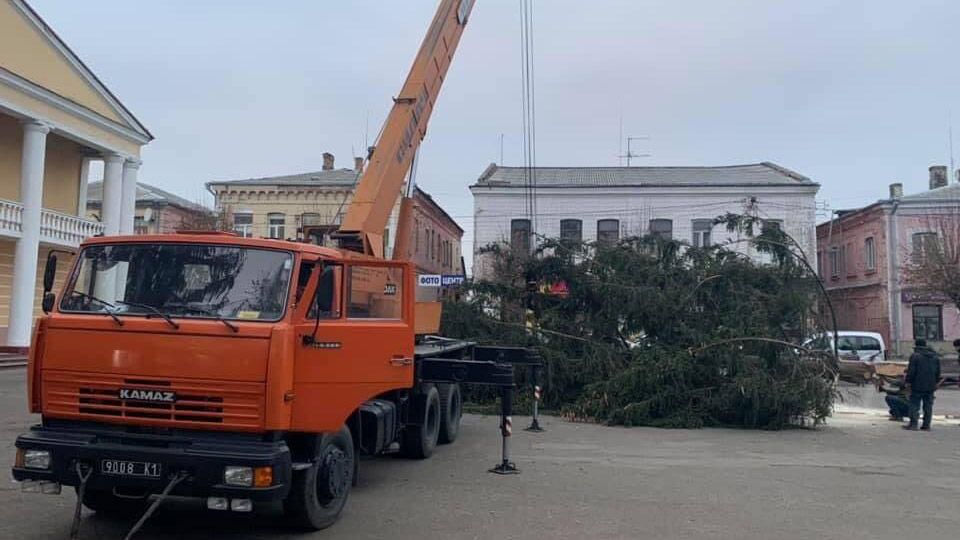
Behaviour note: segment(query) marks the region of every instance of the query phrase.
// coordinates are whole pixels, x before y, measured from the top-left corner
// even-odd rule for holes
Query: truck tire
[[[439,398],[440,402],[440,423],[438,440],[439,444],[448,444],[454,442],[458,436],[459,428],[462,416],[462,397],[459,384],[453,383],[451,384],[442,384],[438,385]]]
[[[439,392],[435,386],[430,386],[426,393],[418,397],[421,401],[422,407],[418,407],[416,411],[423,414],[417,419],[418,424],[407,425],[404,429],[401,445],[401,452],[404,457],[415,459],[425,459],[431,456],[437,445],[440,428],[440,403]]]
[[[86,487],[82,502],[84,506],[100,515],[105,516],[128,517],[141,514],[146,510],[148,503],[148,498],[135,498],[119,497],[110,490],[97,490]]]
[[[294,472],[290,492],[284,503],[284,510],[295,526],[310,530],[318,530],[326,528],[336,522],[348,499],[355,469],[355,451],[350,430],[345,425],[340,431],[322,436],[313,465],[307,469]]]

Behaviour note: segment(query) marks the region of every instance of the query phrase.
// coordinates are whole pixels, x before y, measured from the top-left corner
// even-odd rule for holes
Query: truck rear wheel
[[[448,444],[454,442],[458,435],[462,414],[462,400],[460,388],[457,383],[438,385],[439,398],[440,402],[440,421],[438,442],[441,444]]]
[[[401,453],[406,457],[416,459],[425,459],[430,457],[435,449],[438,441],[441,420],[440,401],[439,392],[435,386],[430,386],[426,393],[418,397],[421,406],[415,409],[422,414],[417,420],[417,424],[407,425],[404,429],[401,445]]]
[[[352,484],[355,468],[355,458],[353,440],[349,429],[345,425],[338,433],[323,435],[313,464],[310,468],[294,473],[290,492],[284,504],[285,513],[299,527],[316,530],[327,528],[336,522],[346,503]]]

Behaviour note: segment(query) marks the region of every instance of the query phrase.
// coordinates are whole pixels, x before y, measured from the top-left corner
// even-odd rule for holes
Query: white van
[[[882,362],[886,360],[887,350],[881,334],[873,332],[853,331],[838,331],[837,349],[841,360],[857,360],[868,363]],[[827,333],[805,341],[804,346],[820,350],[832,350],[834,345],[833,341],[834,333]]]

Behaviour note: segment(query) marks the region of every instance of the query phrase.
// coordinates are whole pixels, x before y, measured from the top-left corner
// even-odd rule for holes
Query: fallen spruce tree
[[[570,417],[613,424],[669,427],[736,426],[767,429],[819,424],[830,412],[835,396],[835,356],[802,348],[803,338],[832,329],[816,275],[795,242],[777,228],[754,233],[758,219],[730,214],[716,220],[741,233],[743,241],[769,262],[760,265],[729,246],[701,248],[651,237],[626,238],[613,245],[581,244],[544,238],[534,254],[518,253],[497,245],[482,250],[488,279],[470,283],[461,301],[446,304],[442,324],[444,335],[482,342],[508,343],[538,348],[545,360],[544,405]],[[488,391],[469,390],[467,399],[481,402],[495,398]],[[520,385],[528,374],[518,373]]]

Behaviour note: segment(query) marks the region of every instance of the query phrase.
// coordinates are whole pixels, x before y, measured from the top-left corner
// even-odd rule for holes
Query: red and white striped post
[[[539,419],[539,403],[542,397],[542,388],[539,384],[539,377],[541,369],[538,365],[532,368],[533,380],[533,395],[532,420],[530,426],[526,428],[526,431],[533,432],[541,432],[546,431],[540,426]]]

